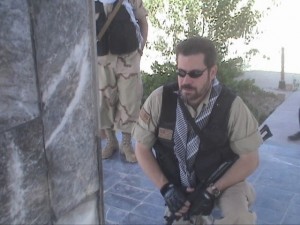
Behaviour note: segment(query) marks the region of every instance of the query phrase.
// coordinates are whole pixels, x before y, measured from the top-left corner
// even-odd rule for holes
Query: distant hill
[[[281,74],[280,72],[266,71],[254,70],[252,71],[248,71],[244,72],[244,74],[237,78],[237,80],[246,79],[254,79],[257,86],[265,90],[273,91],[277,89],[278,89],[279,82],[281,79]],[[285,73],[285,79],[286,84],[293,84],[293,80],[295,79],[299,84],[300,80],[300,74],[292,73]]]
[[[245,90],[244,92],[242,89],[239,93],[252,112],[258,120],[260,124],[285,100],[285,98],[289,96],[293,91],[280,90],[278,87],[281,79],[281,72],[265,71],[245,71],[244,74],[237,78],[237,80],[250,79],[250,80],[254,79],[255,83],[260,89],[253,88],[252,90]],[[296,82],[300,83],[300,74],[290,73],[286,73],[284,79],[287,86],[293,84],[293,80],[296,79]]]

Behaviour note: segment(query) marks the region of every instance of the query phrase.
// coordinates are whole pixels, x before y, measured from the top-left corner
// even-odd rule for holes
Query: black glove
[[[189,216],[197,215],[201,214],[202,215],[210,215],[214,207],[215,196],[210,193],[205,189],[197,189],[196,187],[195,191],[188,196],[188,200],[191,202],[191,206],[188,213],[189,213]]]
[[[177,212],[182,208],[184,204],[187,200],[187,198],[183,191],[179,188],[173,185],[174,184],[167,183],[162,187],[160,191],[165,200],[166,204],[171,212],[173,213]]]

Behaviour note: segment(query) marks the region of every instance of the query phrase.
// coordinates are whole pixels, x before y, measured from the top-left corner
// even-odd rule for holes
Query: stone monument
[[[102,170],[97,137],[97,124],[98,118],[97,91],[95,40],[94,1],[70,0],[2,0],[0,4],[0,203],[0,224],[103,224]]]

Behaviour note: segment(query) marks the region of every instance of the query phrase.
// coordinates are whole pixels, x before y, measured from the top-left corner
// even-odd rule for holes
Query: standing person
[[[111,23],[103,38],[97,43],[100,99],[100,128],[104,130],[107,138],[107,143],[102,152],[102,158],[106,159],[112,156],[115,151],[119,148],[119,144],[115,135],[115,130],[122,131],[122,140],[120,152],[124,154],[128,162],[137,162],[131,141],[131,132],[134,124],[138,117],[143,92],[140,74],[140,62],[142,54],[147,38],[148,31],[147,12],[143,5],[142,0],[124,0],[120,8]],[[106,20],[119,0],[101,0],[95,2],[97,20],[96,22],[97,34],[100,32]]]
[[[295,134],[288,136],[288,139],[292,141],[295,141],[300,140],[300,131],[296,132]],[[300,107],[298,113],[298,117],[299,127],[300,125]]]
[[[214,224],[255,224],[256,214],[248,209],[255,199],[254,189],[245,179],[257,168],[259,161],[258,149],[262,141],[258,128],[258,123],[241,99],[218,82],[217,78],[216,51],[212,41],[201,37],[193,37],[179,43],[176,49],[178,83],[165,85],[152,92],[141,109],[138,121],[133,130],[133,134],[137,142],[135,150],[138,162],[144,171],[159,189],[166,202],[169,211],[174,215],[181,218],[179,224],[189,223],[191,221],[184,221],[184,216],[189,215],[194,224],[201,224],[202,215],[209,215],[215,205],[219,206],[222,212],[223,218],[214,220]],[[224,162],[230,160],[235,162],[218,180],[203,186],[211,174]],[[201,131],[196,133],[187,116],[185,109],[189,112],[192,119]],[[151,150],[153,146],[155,153],[155,157]]]

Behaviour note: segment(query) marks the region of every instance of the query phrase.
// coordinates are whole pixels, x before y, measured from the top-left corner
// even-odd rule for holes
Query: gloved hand
[[[174,213],[178,212],[184,205],[184,204],[187,200],[187,198],[184,192],[179,188],[172,184],[168,183],[162,187],[160,191],[165,200],[166,204],[171,212]]]
[[[215,196],[207,191],[208,190],[201,188],[202,189],[197,189],[196,187],[195,191],[188,196],[188,200],[191,202],[191,206],[188,213],[189,215],[190,216],[202,214],[200,215],[210,215],[214,207]]]

